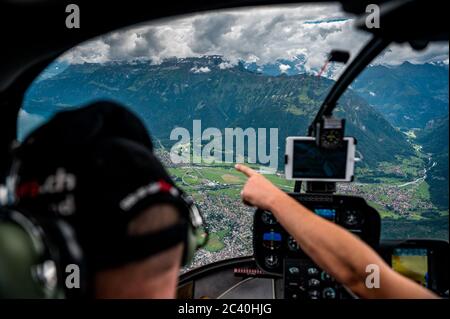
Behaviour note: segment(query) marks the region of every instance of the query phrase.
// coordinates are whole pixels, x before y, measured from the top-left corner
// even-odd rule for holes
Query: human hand
[[[257,207],[264,210],[272,210],[273,205],[274,205],[279,197],[284,195],[284,193],[263,176],[252,169],[244,165],[238,164],[235,167],[237,171],[238,171],[246,175],[248,179],[242,190],[241,195],[242,199],[246,204]]]

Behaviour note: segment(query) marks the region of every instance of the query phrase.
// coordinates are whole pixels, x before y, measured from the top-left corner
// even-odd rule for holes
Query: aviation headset
[[[15,152],[9,180],[9,188],[16,199],[11,207],[0,209],[0,298],[63,298],[92,297],[94,272],[112,268],[143,259],[164,251],[180,243],[184,244],[182,265],[186,266],[191,262],[196,251],[206,244],[208,237],[200,211],[193,201],[177,188],[153,153],[153,146],[145,128],[137,118],[122,107],[111,103],[101,102],[79,110],[60,113],[48,123],[31,134]],[[177,207],[180,214],[180,222],[169,228],[147,235],[130,237],[127,233],[127,226],[141,211],[155,203],[170,203]],[[71,274],[79,275],[77,281]]]

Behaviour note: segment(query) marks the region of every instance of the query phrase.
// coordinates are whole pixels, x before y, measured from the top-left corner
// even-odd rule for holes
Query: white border
[[[353,180],[354,174],[356,147],[355,139],[352,137],[347,137],[343,139],[348,142],[347,158],[346,175],[345,179],[314,179],[302,178],[304,179],[293,178],[293,157],[294,141],[313,141],[317,140],[313,137],[288,137],[286,140],[286,153],[285,151],[286,158],[285,171],[286,179],[289,180],[311,182],[352,182]]]

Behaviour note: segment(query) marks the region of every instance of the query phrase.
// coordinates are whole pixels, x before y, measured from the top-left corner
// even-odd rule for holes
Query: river
[[[432,169],[437,165],[437,162],[433,162],[433,159],[431,155],[429,158],[429,163],[428,167],[424,169],[423,174],[423,176],[419,178],[414,181],[408,182],[404,184],[398,186],[399,188],[403,188],[408,186],[418,184],[426,180],[428,176],[428,172]]]

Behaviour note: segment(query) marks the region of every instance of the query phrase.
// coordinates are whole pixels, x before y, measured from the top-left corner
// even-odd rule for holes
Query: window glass
[[[325,63],[332,49],[348,50],[354,56],[370,38],[367,34],[353,30],[353,17],[345,15],[337,5],[304,5],[299,6],[253,8],[205,13],[155,22],[112,33],[75,47],[57,60],[42,73],[29,90],[19,117],[19,138],[23,139],[28,133],[59,111],[80,107],[95,100],[108,99],[124,104],[144,121],[155,142],[158,154],[177,183],[199,203],[209,225],[211,237],[208,245],[198,253],[192,268],[230,258],[252,255],[252,224],[253,210],[241,204],[239,193],[246,179],[233,170],[233,162],[244,160],[267,175],[270,180],[286,191],[293,191],[293,184],[283,178],[285,137],[305,135],[309,125],[334,81],[344,69],[341,65]],[[419,55],[404,47],[392,47],[364,72],[341,101],[336,114],[347,118],[347,135],[358,138],[358,155],[362,159],[357,168],[356,183],[339,185],[339,192],[365,197],[383,216],[383,238],[433,238],[448,239],[448,44],[434,46]],[[187,153],[189,162],[182,161]]]

